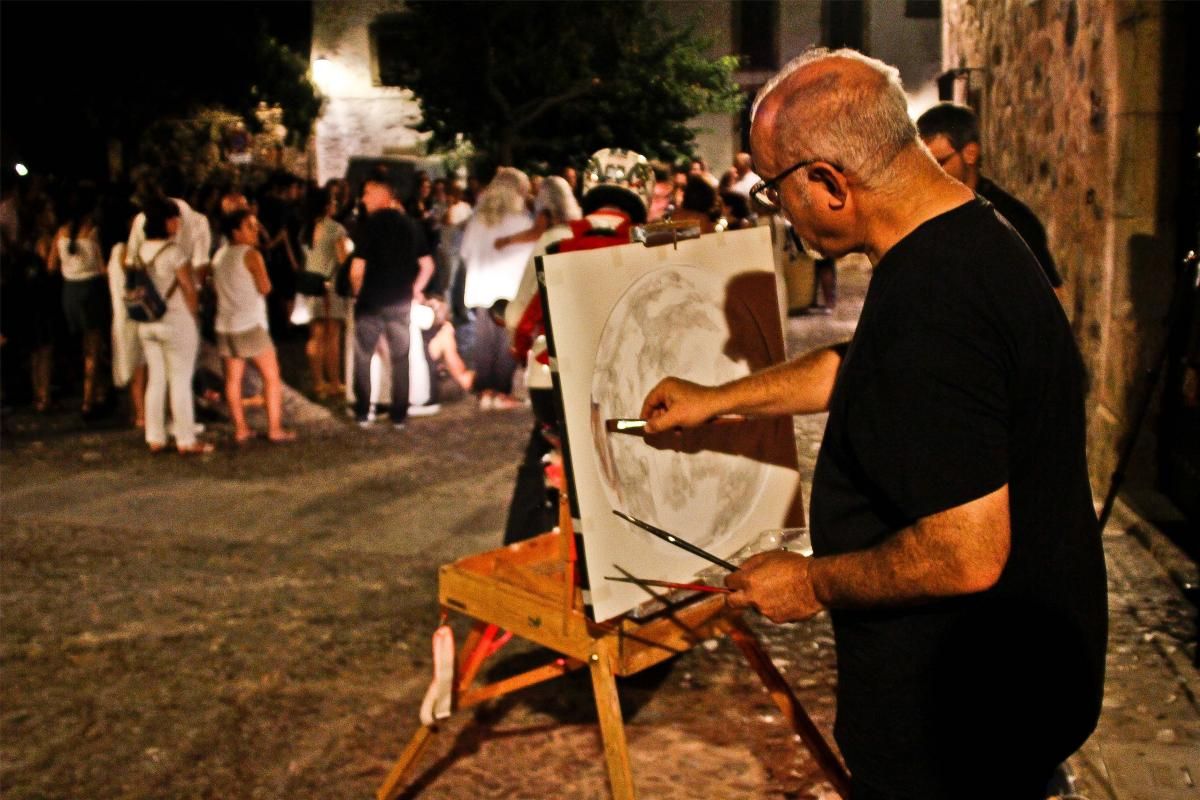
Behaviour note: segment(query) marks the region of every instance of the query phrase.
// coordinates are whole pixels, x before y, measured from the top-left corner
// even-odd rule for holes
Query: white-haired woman
[[[516,292],[506,308],[505,319],[514,350],[514,356],[522,360],[531,342],[542,330],[520,325],[531,303],[540,304],[537,293],[535,258],[546,254],[550,245],[574,235],[569,223],[581,219],[582,211],[566,180],[558,176],[552,176],[545,179],[534,202],[535,214],[547,221],[547,227],[536,242],[528,259]]]
[[[496,249],[496,240],[527,229],[532,221],[525,205],[530,183],[524,172],[503,166],[480,196],[474,212],[464,231],[460,254],[465,270],[464,303],[471,313],[473,335],[470,355],[475,371],[474,389],[479,395],[481,408],[509,408],[517,404],[511,395],[515,363],[509,351],[508,339],[503,328],[503,313],[500,308],[515,297],[533,242]]]

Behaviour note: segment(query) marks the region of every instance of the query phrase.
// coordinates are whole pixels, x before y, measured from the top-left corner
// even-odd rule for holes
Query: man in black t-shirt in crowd
[[[922,114],[916,121],[919,134],[934,158],[947,173],[993,204],[1016,230],[1032,251],[1052,287],[1059,293],[1063,282],[1048,248],[1045,230],[1035,214],[1023,203],[980,173],[980,164],[982,160],[978,118],[970,107],[944,102],[936,105]]]
[[[831,612],[838,657],[838,713],[835,734],[852,776],[853,800],[1040,800],[1055,766],[1083,743],[1096,724],[1101,703],[1107,627],[1105,568],[1086,468],[1082,363],[1066,318],[1029,250],[995,208],[941,170],[918,140],[896,69],[849,50],[801,55],[762,89],[752,111],[751,143],[764,180],[752,194],[769,208],[782,209],[805,244],[828,258],[864,252],[875,267],[854,339],[714,388],[667,377],[647,395],[642,411],[650,434],[701,424],[721,413],[760,415],[830,412],[813,480],[811,518],[813,557],[778,550],[753,556],[727,579],[731,607],[754,607],[776,623]]]
[[[351,289],[356,298],[354,309],[354,376],[355,416],[360,427],[369,427],[371,384],[370,361],[381,336],[387,337],[392,372],[391,419],[395,427],[403,428],[407,416],[409,391],[410,308],[413,299],[423,300],[423,290],[433,273],[435,265],[420,224],[395,208],[392,186],[383,178],[370,178],[363,184],[362,201],[367,215],[354,235],[355,246],[350,273]]]

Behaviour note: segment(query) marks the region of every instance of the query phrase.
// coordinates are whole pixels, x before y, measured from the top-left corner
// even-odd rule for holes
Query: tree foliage
[[[322,99],[309,79],[307,60],[269,34],[258,4],[218,2],[62,3],[5,3],[0,79],[3,83],[5,144],[22,151],[22,157],[67,172],[102,174],[109,140],[122,141],[127,153],[134,153],[146,134],[166,120],[186,120],[204,109],[223,109],[241,116],[252,128],[256,125],[255,112],[261,101],[282,106],[290,140],[299,145],[309,136]],[[308,8],[291,4],[298,11]]]
[[[652,158],[673,160],[693,153],[694,135],[687,122],[701,112],[738,110],[742,94],[732,79],[737,57],[710,58],[705,52],[708,43],[696,38],[691,29],[675,30],[648,13],[642,2],[533,3],[519,2],[466,3],[413,0],[405,12],[382,19],[374,30],[383,82],[410,87],[422,102],[425,129],[432,132],[433,146],[453,146],[460,132],[496,163],[521,165],[573,162],[601,147],[626,147]]]

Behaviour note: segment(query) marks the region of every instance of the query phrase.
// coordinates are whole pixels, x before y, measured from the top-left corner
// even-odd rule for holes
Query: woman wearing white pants
[[[166,447],[165,403],[170,398],[172,430],[180,454],[198,454],[211,452],[214,446],[196,440],[192,387],[192,381],[199,341],[196,317],[198,302],[188,254],[171,240],[180,227],[180,211],[173,201],[156,197],[145,204],[145,239],[135,256],[148,271],[157,290],[166,301],[167,311],[158,321],[138,324],[138,332],[148,367],[145,420],[145,439],[151,452],[162,452]]]

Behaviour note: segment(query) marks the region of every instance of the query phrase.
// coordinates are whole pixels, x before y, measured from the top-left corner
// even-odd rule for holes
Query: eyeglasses
[[[934,157],[939,167],[944,167],[956,155],[961,152],[958,150],[951,150],[949,153],[939,157]]]
[[[778,186],[784,179],[796,171],[815,163],[820,159],[807,159],[796,163],[783,171],[773,178],[760,181],[751,188],[749,195],[753,200],[772,213],[782,210]]]

